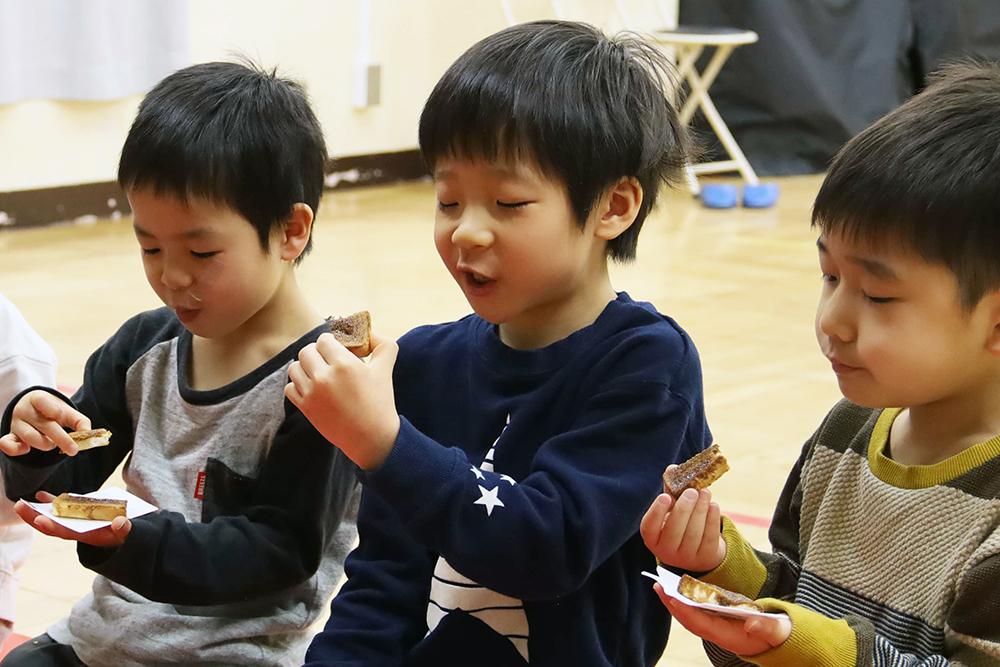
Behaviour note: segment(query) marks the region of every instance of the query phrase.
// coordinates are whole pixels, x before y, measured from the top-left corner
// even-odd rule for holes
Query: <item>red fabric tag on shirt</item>
[[[203,499],[205,483],[206,472],[201,470],[198,475],[194,498],[199,499]]]

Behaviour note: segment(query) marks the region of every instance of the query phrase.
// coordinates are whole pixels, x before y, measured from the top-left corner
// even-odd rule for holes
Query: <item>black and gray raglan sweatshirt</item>
[[[56,641],[70,645],[87,665],[300,665],[303,659],[309,628],[331,595],[357,531],[348,510],[356,486],[354,464],[323,438],[283,396],[288,367],[302,347],[315,340],[326,327],[317,327],[260,367],[229,385],[205,392],[191,389],[187,373],[192,337],[167,308],[134,316],[87,361],[83,384],[70,401],[98,427],[108,428],[113,434],[110,446],[84,451],[71,458],[55,452],[34,451],[22,457],[0,456],[8,496],[32,499],[36,491],[85,493],[98,489],[124,460],[122,475],[128,491],[160,508],[158,512],[134,519],[127,540],[117,550],[79,545],[80,562],[97,573],[91,593],[75,605],[70,615],[47,630]],[[4,414],[0,432],[8,433],[13,400]]]

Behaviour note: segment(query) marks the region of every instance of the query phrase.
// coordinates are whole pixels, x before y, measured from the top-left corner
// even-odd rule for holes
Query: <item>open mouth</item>
[[[199,311],[198,309],[193,308],[175,307],[173,309],[178,319],[183,323],[190,321],[196,317]]]
[[[473,271],[465,271],[466,280],[473,285],[481,287],[487,285],[492,282],[494,282],[494,280]]]
[[[456,268],[462,283],[471,288],[480,288],[485,287],[497,281],[495,279],[473,270],[460,262]]]

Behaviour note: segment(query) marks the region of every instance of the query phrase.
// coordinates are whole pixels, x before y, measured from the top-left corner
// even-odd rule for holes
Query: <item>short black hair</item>
[[[150,187],[157,193],[175,196],[182,202],[193,196],[229,207],[247,219],[257,231],[262,248],[268,253],[271,233],[286,221],[296,203],[305,203],[316,213],[321,199],[327,154],[322,131],[300,83],[261,69],[248,62],[209,62],[184,68],[164,78],[144,97],[125,141],[119,162],[118,182],[125,190]],[[311,249],[311,237],[302,256]]]
[[[675,75],[669,62],[660,51],[636,35],[623,33],[610,38],[592,26],[576,22],[540,21],[515,25],[481,40],[458,58],[436,85],[422,110],[419,127],[419,145],[430,171],[442,156],[493,161],[499,158],[533,160],[546,175],[558,178],[566,185],[579,227],[585,226],[592,208],[604,191],[623,177],[634,178],[643,188],[643,200],[635,221],[625,232],[608,243],[608,257],[624,262],[634,258],[641,224],[655,204],[661,185],[679,182],[688,156],[688,137],[677,116]]]
[[[1000,288],[1000,67],[981,61],[965,61],[948,65],[932,76],[927,88],[850,140],[837,154],[815,200],[811,223],[825,233],[833,233],[870,245],[895,243],[931,262],[945,266],[956,276],[964,307],[971,310],[987,292]]]

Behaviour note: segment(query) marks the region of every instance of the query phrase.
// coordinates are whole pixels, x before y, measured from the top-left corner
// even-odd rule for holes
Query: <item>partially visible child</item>
[[[24,389],[36,385],[56,386],[57,359],[51,348],[29,324],[11,301],[0,293],[0,393],[0,405],[5,405]],[[15,616],[18,570],[30,551],[34,532],[13,510],[13,504],[4,495],[0,500],[0,645],[11,634]]]
[[[33,498],[38,491],[85,493],[98,489],[122,461],[126,489],[161,510],[84,534],[72,533],[19,502],[19,514],[43,533],[79,541],[80,563],[98,573],[91,593],[76,604],[69,616],[9,654],[3,665],[181,665],[300,665],[309,639],[307,631],[331,595],[354,537],[353,523],[340,523],[355,485],[355,466],[327,442],[283,395],[287,369],[300,350],[327,329],[323,317],[309,305],[295,279],[295,266],[309,248],[313,221],[321,197],[326,150],[322,132],[299,84],[235,63],[205,63],[180,70],[161,81],[143,101],[123,147],[118,174],[134,214],[134,227],[148,283],[167,307],[134,316],[88,359],[81,389],[70,399],[48,386],[27,391],[10,402],[0,426],[4,481],[10,498]],[[94,427],[112,430],[110,446],[79,452],[63,430]]]
[[[685,138],[670,100],[664,60],[654,48],[633,37],[608,38],[592,27],[576,23],[542,22],[517,25],[480,41],[456,61],[433,90],[420,117],[420,145],[434,178],[438,200],[434,236],[438,252],[475,312],[457,322],[415,328],[397,344],[379,338],[367,366],[327,335],[303,350],[289,372],[288,394],[323,434],[364,469],[358,547],[347,560],[348,580],[332,604],[331,617],[306,654],[309,665],[654,665],[662,655],[670,619],[639,573],[655,564],[637,532],[642,513],[659,491],[664,466],[691,456],[711,442],[703,407],[701,368],[694,343],[674,321],[611,287],[607,261],[634,258],[638,236],[663,182],[679,178],[685,159]]]
[[[816,334],[845,396],[807,442],[779,500],[770,533],[774,553],[755,552],[726,518],[722,532],[708,492],[687,492],[675,503],[661,495],[643,519],[642,532],[648,546],[664,563],[704,574],[703,579],[761,600],[768,610],[787,612],[791,621],[727,621],[663,598],[675,618],[707,641],[708,656],[718,665],[746,664],[732,654],[759,665],[833,666],[906,665],[1000,665],[1000,260],[1000,70],[994,65],[959,64],[946,70],[923,92],[851,140],[835,159],[816,199],[813,215],[824,285],[816,317]]]

